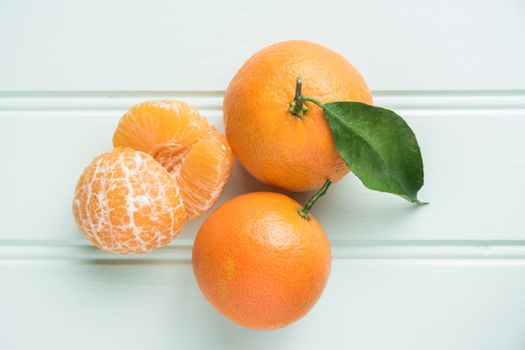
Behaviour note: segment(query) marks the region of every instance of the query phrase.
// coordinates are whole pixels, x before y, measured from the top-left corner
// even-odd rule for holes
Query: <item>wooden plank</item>
[[[231,0],[216,2],[201,0],[187,2],[160,0],[153,5],[148,1],[117,1],[3,0],[0,6],[0,90],[224,90],[234,73],[252,53],[274,42],[295,38],[308,39],[322,43],[342,53],[360,69],[374,90],[449,90],[525,89],[525,39],[525,3],[520,0],[483,1],[467,0],[416,1],[412,0],[374,0],[355,2],[343,0],[318,1],[306,0],[302,2],[273,0],[258,2]]]
[[[433,260],[420,264],[413,260],[404,262],[351,259],[335,259],[327,289],[314,309],[303,319],[288,328],[272,332],[258,332],[239,327],[223,317],[208,304],[198,289],[188,263],[176,261],[156,261],[136,263],[132,261],[0,260],[0,300],[3,300],[0,319],[0,349],[52,348],[57,349],[112,349],[116,346],[123,349],[288,349],[340,349],[357,348],[361,350],[402,349],[522,350],[525,344],[523,332],[525,325],[525,265],[493,262],[484,265],[455,263],[453,259],[445,265]]]
[[[522,154],[525,150],[525,94],[516,92],[507,94],[424,93],[407,94],[377,93],[376,102],[387,107],[393,106],[413,127],[422,147],[426,172],[426,183],[421,192],[421,198],[430,202],[428,206],[416,207],[394,196],[366,190],[352,174],[335,185],[312,211],[325,228],[332,241],[381,240],[524,240],[523,203],[525,196],[525,158]],[[218,127],[222,129],[221,94],[196,94],[178,95],[173,93],[145,94],[108,93],[86,94],[78,93],[16,94],[8,93],[0,97],[0,158],[4,161],[0,175],[0,208],[3,218],[0,240],[40,240],[77,243],[82,239],[72,220],[70,204],[74,186],[82,170],[94,156],[111,148],[111,135],[121,114],[135,102],[149,98],[169,96],[185,100],[194,105]],[[275,190],[259,183],[236,164],[233,177],[220,201],[245,192],[259,190]],[[187,225],[180,238],[192,240],[202,220],[198,220]],[[291,194],[300,201],[305,201],[310,194]]]

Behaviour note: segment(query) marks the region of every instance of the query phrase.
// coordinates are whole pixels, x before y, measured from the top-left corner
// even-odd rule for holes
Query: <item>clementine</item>
[[[321,295],[328,278],[331,262],[331,254],[328,240],[320,224],[309,214],[303,218],[298,211],[301,207],[297,202],[282,194],[266,192],[254,192],[237,197],[223,204],[205,220],[196,237],[193,249],[193,270],[199,286],[208,301],[227,317],[240,325],[257,329],[270,329],[282,327],[299,319],[311,309]]]
[[[116,148],[112,152],[103,154],[95,158],[84,171],[76,186],[73,203],[73,214],[81,233],[98,247],[113,253],[143,253],[168,244],[182,229],[186,221],[186,214],[180,192],[168,172],[148,154],[130,149]]]
[[[218,199],[232,172],[233,156],[229,145],[225,137],[193,108],[184,102],[166,99],[143,102],[132,107],[121,119],[115,131],[113,138],[114,147],[128,147],[148,153],[156,159],[171,175],[180,189],[188,219],[193,219],[205,213]]]
[[[226,92],[223,106],[226,135],[234,153],[245,168],[260,181],[291,191],[302,191],[320,188],[327,179],[335,182],[345,175],[349,170],[337,152],[329,126],[320,108],[308,101],[304,118],[300,118],[288,111],[290,104],[293,99],[297,77],[302,77],[304,95],[314,98],[322,102],[337,101],[354,101],[372,104],[371,94],[362,76],[343,56],[323,46],[307,41],[294,40],[274,44],[256,53],[241,67],[232,80]]]

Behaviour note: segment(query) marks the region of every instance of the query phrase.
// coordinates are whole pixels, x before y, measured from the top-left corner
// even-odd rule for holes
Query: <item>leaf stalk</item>
[[[317,105],[319,107],[323,109],[324,109],[324,104],[317,100],[311,97],[303,97],[304,101],[308,101],[313,103]]]

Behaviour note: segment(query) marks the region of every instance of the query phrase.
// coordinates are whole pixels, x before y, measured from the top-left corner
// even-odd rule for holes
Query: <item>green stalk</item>
[[[331,180],[326,180],[326,181],[322,188],[311,197],[306,203],[303,208],[298,210],[299,215],[303,218],[309,221],[310,221],[310,218],[308,214],[310,210],[317,200],[326,193],[328,189],[331,184]]]
[[[301,77],[297,77],[296,83],[296,87],[295,96],[291,103],[290,104],[288,111],[296,116],[301,119],[303,118],[305,113],[308,109],[308,108],[304,102],[305,102],[305,100],[302,95],[302,79]]]
[[[307,101],[311,102],[323,109],[324,105],[319,101],[313,98],[309,97],[302,97],[302,78],[298,75],[296,82],[295,98],[291,102],[288,111],[289,112],[301,119],[303,119],[308,108],[308,106],[304,103]]]
[[[318,106],[322,109],[324,109],[324,104],[323,104],[319,101],[311,97],[303,97],[303,100],[306,101],[312,102]]]

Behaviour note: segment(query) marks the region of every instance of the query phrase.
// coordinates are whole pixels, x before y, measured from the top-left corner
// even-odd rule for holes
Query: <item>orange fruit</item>
[[[240,325],[256,329],[270,329],[282,327],[295,321],[307,313],[320,297],[328,278],[331,262],[331,254],[328,240],[320,224],[310,216],[310,220],[303,219],[298,212],[301,207],[297,202],[282,194],[267,192],[254,192],[237,197],[223,204],[206,219],[196,237],[193,249],[193,270],[199,286],[208,301],[227,317]]]
[[[95,158],[83,172],[76,186],[73,203],[73,212],[75,220],[83,235],[90,240],[98,247],[113,253],[143,253],[168,244],[182,229],[187,219],[180,192],[168,172],[148,154],[130,149],[115,148],[112,152],[103,154]]]
[[[362,76],[344,57],[325,47],[311,42],[298,40],[278,43],[270,46],[256,53],[241,67],[232,80],[226,92],[223,105],[226,135],[234,153],[245,168],[260,181],[291,191],[302,191],[320,188],[328,178],[334,183],[350,171],[337,152],[329,126],[323,115],[322,110],[314,104],[307,102],[308,109],[303,120],[287,111],[294,96],[297,76],[303,77],[303,95],[317,99],[323,103],[335,101],[355,101],[372,104],[371,94]]]
[[[113,136],[113,143],[115,147],[129,147],[150,154],[169,172],[179,188],[182,196],[188,219],[196,218],[206,212],[218,199],[232,172],[233,157],[229,144],[223,135],[195,110],[184,102],[166,99],[162,100],[148,101],[135,105],[122,117]]]

